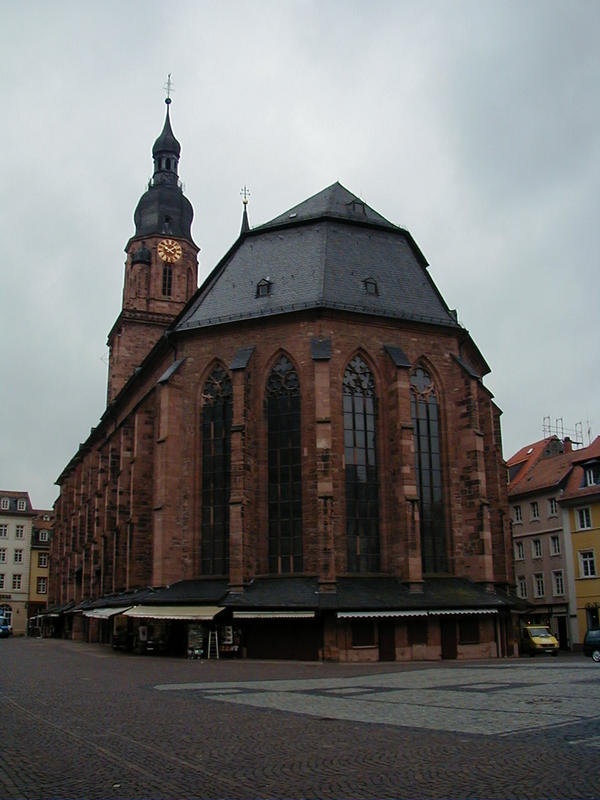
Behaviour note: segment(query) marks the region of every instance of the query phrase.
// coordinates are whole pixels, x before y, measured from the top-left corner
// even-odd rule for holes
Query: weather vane
[[[245,184],[240,192],[240,194],[243,198],[243,204],[246,205],[248,204],[248,199],[250,195],[250,191],[246,185]]]
[[[171,73],[169,73],[168,76],[167,81],[163,88],[165,89],[167,93],[167,97],[165,101],[168,104],[172,103],[171,102],[171,98],[170,96],[173,89],[173,84],[171,78]]]

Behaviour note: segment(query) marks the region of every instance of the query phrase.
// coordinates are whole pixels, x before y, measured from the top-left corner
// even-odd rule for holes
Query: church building
[[[509,590],[513,579],[505,465],[502,457],[500,413],[482,379],[490,369],[469,334],[448,307],[429,274],[428,263],[409,232],[390,222],[337,182],[262,225],[250,227],[245,202],[239,236],[198,289],[197,246],[190,235],[193,211],[178,178],[180,146],[172,131],[168,98],[165,125],[152,150],[154,174],[134,213],[135,232],[127,243],[122,308],[107,338],[110,351],[106,411],[60,475],[51,563],[51,605],[62,634],[91,641],[124,641],[141,650],[149,640],[173,653],[193,652],[196,642],[205,655],[362,661],[488,657],[511,655]]]

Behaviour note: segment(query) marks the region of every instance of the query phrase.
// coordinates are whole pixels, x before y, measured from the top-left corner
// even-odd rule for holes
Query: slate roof
[[[227,592],[228,580],[197,579],[199,580],[183,580],[175,583],[163,589],[157,590],[145,600],[153,605],[172,605],[183,604],[187,605],[202,604],[217,604]]]
[[[336,183],[267,223],[242,234],[238,240],[213,271],[175,324],[175,330],[182,331],[244,319],[259,318],[306,309],[328,308],[459,328],[455,314],[450,311],[427,272],[427,262],[408,232],[391,223],[342,186]],[[259,281],[268,281],[270,290],[265,296],[256,296]],[[364,283],[368,278],[376,283],[376,292],[368,293]]]
[[[219,604],[236,609],[259,609],[268,610],[283,609],[346,610],[362,611],[378,610],[502,609],[512,605],[506,597],[496,592],[489,592],[482,586],[467,579],[450,577],[425,579],[422,592],[411,592],[406,584],[393,577],[356,577],[338,578],[335,592],[319,592],[317,577],[257,578],[246,587],[243,594],[230,594]]]

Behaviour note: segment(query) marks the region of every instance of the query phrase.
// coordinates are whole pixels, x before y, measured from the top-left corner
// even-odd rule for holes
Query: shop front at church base
[[[511,604],[504,594],[462,578],[426,578],[418,592],[392,577],[341,578],[325,591],[320,591],[317,577],[257,578],[240,593],[229,592],[225,581],[182,581],[164,589],[145,589],[72,605],[58,614],[69,618],[56,627],[57,612],[49,610],[49,621],[68,638],[104,643],[118,650],[143,655],[164,655],[202,659],[238,658],[367,663],[386,661],[495,658],[513,655]]]

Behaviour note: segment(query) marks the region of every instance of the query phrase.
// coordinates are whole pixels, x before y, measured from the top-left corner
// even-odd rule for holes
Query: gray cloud
[[[151,146],[164,121],[163,87],[168,71],[174,75],[173,127],[183,146],[180,172],[195,210],[193,233],[200,248],[202,278],[237,236],[241,217],[239,189],[246,181],[251,188],[250,221],[258,225],[338,179],[393,222],[408,227],[429,259],[431,275],[481,349],[493,371],[486,381],[503,411],[505,455],[542,436],[542,417],[563,418],[566,427],[589,420],[596,435],[600,372],[593,328],[599,287],[597,206],[600,164],[598,87],[600,10],[596,2],[557,3],[552,0],[412,3],[406,2],[177,2],[24,2],[4,5],[0,47],[4,79],[2,264],[0,360],[2,364],[0,487],[29,490],[36,506],[50,506],[57,493],[54,481],[105,406],[106,336],[120,309],[124,248],[133,231],[132,213],[151,173]]]

